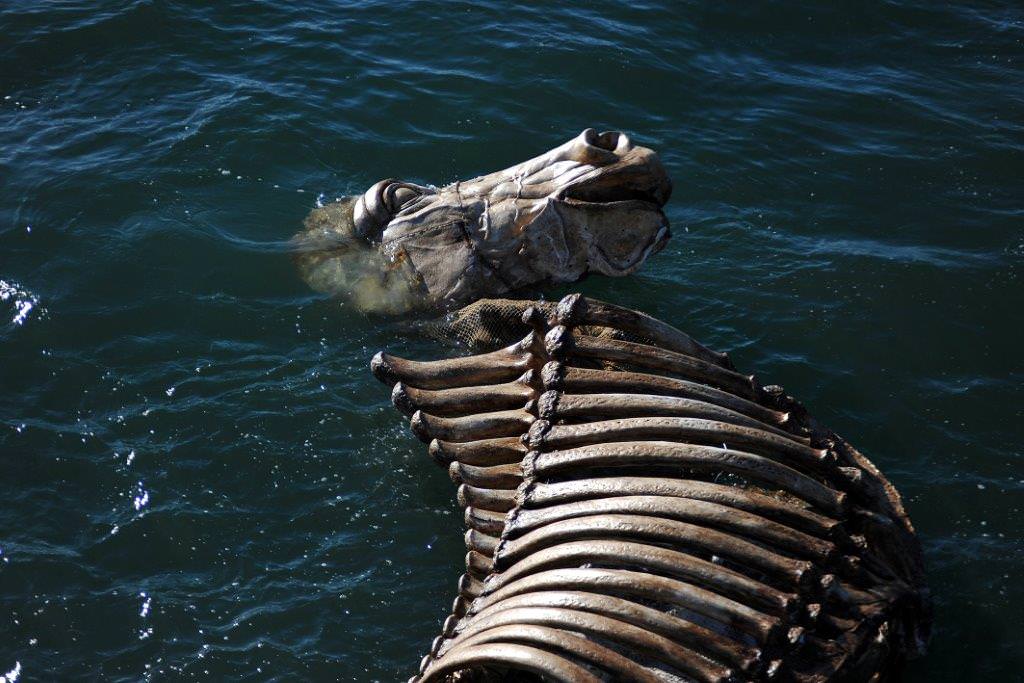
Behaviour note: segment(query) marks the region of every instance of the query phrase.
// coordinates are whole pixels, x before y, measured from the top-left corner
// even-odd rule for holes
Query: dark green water
[[[355,192],[386,176],[439,184],[517,163],[589,127],[618,128],[660,151],[677,185],[668,210],[675,237],[638,277],[615,281],[591,279],[577,289],[663,317],[800,397],[818,416],[869,454],[902,491],[925,546],[937,614],[931,654],[908,670],[909,681],[1004,681],[1024,678],[1024,467],[1021,384],[1024,379],[1024,13],[1012,3],[735,3],[594,3],[563,10],[502,3],[345,3],[8,2],[0,6],[0,673],[10,680],[406,680],[450,605],[464,550],[453,487],[406,430],[366,365],[383,346],[416,357],[440,351],[385,319],[366,318],[307,290],[294,273],[285,243],[317,200]]]

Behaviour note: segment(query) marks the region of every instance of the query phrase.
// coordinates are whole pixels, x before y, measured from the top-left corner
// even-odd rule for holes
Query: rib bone
[[[534,476],[542,479],[571,470],[576,471],[605,467],[631,467],[671,466],[704,473],[725,472],[738,475],[759,483],[775,487],[807,501],[818,507],[827,514],[842,515],[846,496],[793,469],[770,458],[737,450],[698,445],[659,441],[598,443],[566,450],[538,453],[533,461]]]
[[[552,681],[791,681],[809,683],[840,679],[856,683],[884,678],[904,651],[920,648],[927,631],[928,612],[919,549],[895,489],[861,453],[814,421],[780,386],[759,387],[752,377],[736,372],[726,356],[707,349],[674,328],[642,314],[572,295],[553,308],[530,303],[520,318],[532,331],[522,341],[495,352],[423,363],[378,353],[372,364],[375,375],[393,385],[392,402],[410,417],[411,428],[456,483],[465,521],[466,565],[451,611],[412,682],[463,680],[463,672],[483,673],[489,681],[516,680],[524,671]]]

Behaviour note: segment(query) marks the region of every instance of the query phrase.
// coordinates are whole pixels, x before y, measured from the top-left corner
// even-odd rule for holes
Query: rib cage
[[[729,360],[658,320],[576,294],[552,306],[537,302],[522,314],[531,331],[522,341],[492,353],[421,363],[379,353],[371,362],[375,376],[393,386],[392,402],[411,418],[412,429],[458,485],[458,501],[465,510],[467,557],[451,613],[411,681],[522,680],[525,673],[555,681],[885,680],[909,654],[921,652],[927,639],[929,612],[919,547],[896,490],[867,459],[839,437],[821,427],[778,386],[760,387],[753,377],[736,372]],[[624,334],[592,336],[595,326]]]

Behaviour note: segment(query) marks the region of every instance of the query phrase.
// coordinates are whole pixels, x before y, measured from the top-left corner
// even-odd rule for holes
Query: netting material
[[[490,351],[507,346],[529,334],[532,328],[522,320],[525,310],[531,306],[541,311],[546,318],[554,312],[557,302],[508,299],[482,299],[458,310],[424,324],[423,331],[427,336],[445,343],[465,347],[474,351]],[[579,326],[575,332],[591,336],[650,344],[651,338],[610,327],[592,326]]]

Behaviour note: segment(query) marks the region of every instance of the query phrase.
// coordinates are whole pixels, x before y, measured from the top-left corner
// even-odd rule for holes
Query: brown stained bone
[[[417,410],[411,418],[410,423],[413,433],[425,443],[429,443],[435,439],[451,442],[479,441],[485,439],[515,436],[527,430],[536,418],[524,409],[473,414],[460,417],[437,417]]]
[[[465,545],[467,550],[476,552],[488,557],[493,557],[499,539],[493,536],[489,536],[475,529],[471,528],[466,531],[464,537]]]
[[[519,377],[537,363],[537,355],[532,351],[534,340],[532,333],[521,341],[506,348],[485,354],[433,361],[414,361],[404,359],[381,352],[375,355],[371,361],[371,371],[381,381],[391,385],[400,382],[415,388],[440,390],[454,388],[510,382]]]
[[[459,640],[458,649],[470,648],[483,643],[498,642],[510,642],[534,645],[581,660],[610,673],[618,680],[636,681],[638,683],[662,683],[662,679],[654,674],[650,670],[617,652],[571,632],[552,627],[518,623],[510,625],[490,628]]]
[[[465,507],[464,518],[466,526],[475,529],[492,536],[500,536],[504,530],[505,522],[505,513],[471,507]]]
[[[741,374],[706,361],[656,347],[632,342],[578,335],[574,336],[567,328],[561,326],[552,329],[544,339],[548,354],[555,357],[572,356],[624,363],[636,367],[670,373],[732,392],[744,398],[757,399],[757,389],[754,377]]]
[[[480,595],[484,589],[484,584],[467,572],[460,579],[458,587],[458,591],[461,596],[471,601]]]
[[[392,394],[392,402],[400,411],[409,416],[420,410],[440,417],[457,417],[475,414],[520,408],[533,397],[535,392],[531,385],[535,371],[529,370],[515,380],[502,384],[482,385],[444,389],[422,389],[408,386],[402,382],[395,383]]]
[[[523,507],[509,520],[507,533],[510,539],[557,521],[585,516],[629,514],[676,520],[710,527],[773,546],[791,555],[826,563],[832,560],[836,551],[833,543],[819,539],[763,517],[731,507],[707,501],[667,496],[616,496],[531,509]]]
[[[500,556],[496,557],[495,572],[487,581],[487,592],[492,592],[520,578],[549,569],[595,564],[612,568],[637,569],[672,577],[694,584],[770,614],[781,616],[796,612],[801,606],[796,594],[775,588],[738,572],[687,553],[642,543],[603,539],[599,540],[571,541],[539,550],[507,568],[499,563]]]
[[[752,568],[755,575],[763,573],[793,592],[819,576],[811,562],[789,558],[729,534],[705,527],[669,519],[640,515],[604,513],[555,521],[530,531],[518,538],[504,542],[499,567],[507,567],[543,549],[570,542],[591,539],[605,539],[637,541],[675,548],[704,555],[729,559],[735,564]]]
[[[457,492],[457,502],[464,508],[472,507],[495,512],[506,513],[516,505],[515,491],[511,490],[480,488],[462,483]]]
[[[765,423],[777,425],[789,424],[789,412],[780,411],[707,385],[678,378],[638,372],[604,370],[571,366],[552,360],[542,368],[541,375],[545,390],[555,389],[574,394],[597,393],[626,393],[671,396],[708,402],[748,416]]]
[[[527,450],[520,437],[506,437],[456,443],[437,439],[431,441],[428,451],[434,460],[445,467],[457,461],[467,465],[488,466],[520,463]]]
[[[810,503],[826,514],[842,516],[847,494],[835,490],[787,466],[769,458],[737,450],[690,444],[659,441],[626,442],[596,444],[563,450],[538,453],[532,464],[534,477],[543,478],[560,475],[568,471],[584,471],[591,468],[618,467],[640,468],[658,466],[678,467],[705,473],[727,472],[767,486],[776,487]]]
[[[456,461],[449,466],[449,475],[454,482],[460,484],[467,484],[474,487],[490,489],[516,489],[522,482],[522,470],[518,464],[511,464],[482,467],[467,465]]]
[[[840,522],[828,517],[766,495],[731,486],[696,480],[647,477],[614,476],[598,478],[532,483],[524,497],[521,516],[534,508],[541,508],[597,499],[613,500],[618,496],[669,496],[704,501],[751,513],[822,539],[832,538]]]
[[[465,560],[468,573],[483,580],[493,571],[493,562],[492,558],[471,549],[467,554]]]
[[[468,611],[470,605],[473,601],[468,600],[459,594],[453,601],[451,609],[451,615],[457,619],[461,619]],[[432,643],[430,654],[433,655],[439,648],[440,643],[444,642],[444,636],[439,634]]]
[[[596,595],[606,599],[602,602],[589,601],[590,610],[641,625],[685,644],[696,645],[714,639],[712,655],[720,657],[729,665],[748,671],[761,657],[757,648],[743,643],[743,634],[751,636],[761,645],[778,639],[784,622],[738,602],[682,581],[649,573],[617,569],[591,568],[568,568],[540,572],[506,585],[499,590],[482,595],[470,608],[469,615],[474,616],[497,604],[509,605],[514,598],[570,591],[585,595]],[[641,606],[645,604],[668,604],[687,613],[695,613],[707,618],[708,628],[661,611]],[[627,612],[620,601],[626,601],[637,609]]]
[[[413,680],[461,681],[473,671],[489,683],[530,671],[548,680],[597,674],[602,680],[674,680],[672,671],[694,680],[737,680],[824,683],[836,677],[855,683],[880,680],[908,652],[922,648],[928,611],[917,543],[896,491],[862,454],[814,421],[780,386],[759,387],[751,377],[736,373],[726,356],[709,351],[675,329],[638,313],[572,296],[553,307],[527,306],[521,320],[533,330],[522,342],[490,354],[422,363],[378,355],[374,373],[393,385],[394,404],[411,416],[413,429],[456,482],[466,524],[466,569],[451,613]]]
[[[652,417],[685,417],[711,420],[764,431],[783,438],[807,445],[810,441],[809,437],[796,435],[724,407],[698,400],[668,396],[648,395],[632,393],[568,394],[549,390],[538,399],[539,417],[549,421],[564,420],[574,422],[588,420]]]
[[[564,657],[558,656],[546,650],[522,645],[506,643],[488,643],[449,652],[446,658],[432,660],[422,673],[422,683],[429,683],[446,680],[450,674],[477,667],[487,667],[502,666],[543,677],[558,683],[603,683],[602,679],[592,673],[587,669]]]
[[[493,614],[481,616],[468,622],[459,634],[461,639],[499,626],[522,624],[541,625],[570,630],[611,641],[658,659],[685,674],[706,683],[723,683],[734,680],[733,672],[664,637],[625,622],[588,612],[569,609],[523,607],[497,611]],[[439,661],[443,661],[445,653],[443,645]]]
[[[554,323],[565,327],[592,326],[607,327],[650,339],[662,348],[732,369],[732,365],[727,355],[707,348],[676,328],[643,313],[604,302],[585,298],[579,294],[571,294],[561,300],[555,308]]]
[[[827,450],[814,448],[762,430],[711,420],[676,417],[638,417],[577,424],[557,425],[548,427],[541,421],[531,422],[529,446],[534,449],[546,448],[555,449],[622,441],[680,441],[686,443],[721,445],[772,458],[795,468],[824,473],[830,472]]]
[[[872,555],[878,555],[885,564],[902,577],[919,595],[918,606],[923,611],[917,623],[907,627],[916,632],[910,653],[914,656],[924,656],[929,635],[930,611],[922,552],[909,517],[904,509],[901,497],[894,487],[868,458],[841,437],[833,435],[835,444],[833,450],[838,454],[840,461],[854,464],[866,475],[858,491],[865,506],[873,508],[886,523],[865,525],[864,534],[869,540]]]

